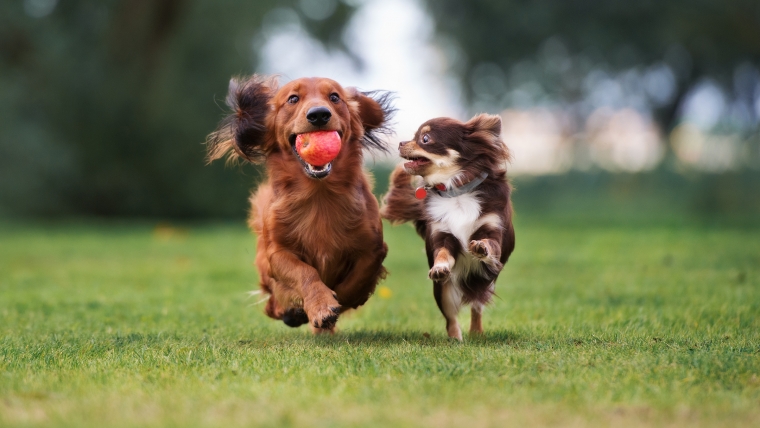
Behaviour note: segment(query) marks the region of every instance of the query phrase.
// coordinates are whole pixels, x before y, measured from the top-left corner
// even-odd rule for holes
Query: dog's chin
[[[311,178],[316,179],[323,179],[327,177],[332,171],[332,161],[326,164],[321,166],[312,165],[307,162],[301,158],[296,149],[295,141],[296,139],[296,134],[292,134],[289,139],[292,151],[297,159],[300,163],[302,167],[305,174]]]

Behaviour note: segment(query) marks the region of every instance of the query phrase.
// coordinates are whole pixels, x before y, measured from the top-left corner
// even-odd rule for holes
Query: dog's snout
[[[404,145],[405,145],[410,141],[403,141],[399,143],[399,149],[402,149]]]
[[[314,126],[322,126],[328,123],[332,115],[329,109],[325,107],[313,107],[308,110],[306,116],[307,120]]]

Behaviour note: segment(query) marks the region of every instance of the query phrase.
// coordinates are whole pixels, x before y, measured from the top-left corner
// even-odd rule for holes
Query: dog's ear
[[[265,143],[267,131],[267,122],[271,109],[270,101],[278,87],[276,77],[254,75],[244,79],[232,78],[230,82],[226,103],[232,111],[230,115],[223,119],[216,131],[210,134],[207,139],[207,158],[208,162],[215,160],[228,155],[228,161],[234,161],[241,158],[251,162],[257,163],[263,160],[265,153]]]
[[[380,135],[388,135],[393,133],[388,123],[397,110],[392,105],[394,98],[392,92],[382,91],[361,92],[352,87],[347,89],[349,96],[349,106],[357,113],[362,125],[364,129],[362,144],[366,147],[382,151],[389,152]]]
[[[357,91],[353,99],[357,102],[358,106],[359,115],[365,130],[370,130],[375,129],[381,126],[385,120],[386,113],[380,103],[366,94]]]
[[[498,139],[500,136],[502,125],[501,117],[497,115],[491,115],[483,113],[474,117],[465,124],[470,134],[474,134],[477,133],[479,137],[484,138],[490,141],[494,139]]]
[[[471,141],[478,141],[485,144],[497,150],[493,156],[508,162],[511,156],[507,147],[500,136],[502,127],[502,121],[500,116],[496,115],[490,115],[484,113],[476,116],[469,120],[465,125],[467,132],[467,139]]]

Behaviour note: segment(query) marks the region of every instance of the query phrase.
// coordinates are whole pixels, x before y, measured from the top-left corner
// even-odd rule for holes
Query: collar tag
[[[426,198],[427,194],[427,190],[423,187],[418,187],[415,191],[415,196],[418,200],[422,200]]]

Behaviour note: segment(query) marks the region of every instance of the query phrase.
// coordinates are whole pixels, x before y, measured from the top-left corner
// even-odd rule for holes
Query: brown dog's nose
[[[314,126],[322,126],[328,123],[332,115],[329,109],[325,107],[313,107],[308,110],[306,116],[307,120]]]
[[[406,144],[410,141],[403,141],[399,143],[399,150]]]

